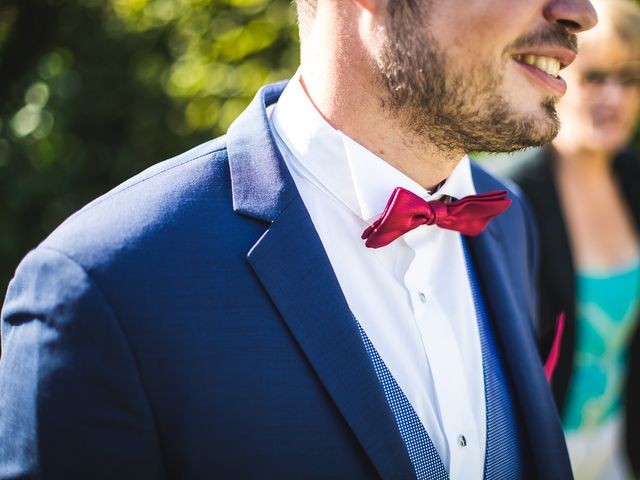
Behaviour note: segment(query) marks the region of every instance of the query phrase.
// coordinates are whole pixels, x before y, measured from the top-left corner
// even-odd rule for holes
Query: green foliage
[[[20,258],[71,212],[143,168],[224,132],[262,84],[291,76],[298,62],[298,42],[294,8],[288,0],[1,0],[0,5],[0,294],[4,290]]]
[[[224,132],[262,84],[291,76],[298,62],[298,44],[294,6],[287,0],[4,0],[0,5],[0,292],[4,290],[20,258],[71,212],[143,168]]]

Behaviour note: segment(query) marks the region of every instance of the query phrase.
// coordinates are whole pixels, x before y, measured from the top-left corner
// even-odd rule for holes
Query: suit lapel
[[[553,398],[545,377],[533,334],[533,320],[530,316],[531,309],[527,286],[518,284],[523,266],[510,260],[506,252],[511,248],[523,248],[523,245],[505,244],[503,232],[511,232],[520,225],[510,225],[512,218],[508,212],[493,220],[487,229],[480,235],[468,238],[490,311],[497,339],[504,354],[505,361],[524,423],[539,478],[570,478],[570,467],[567,460],[564,438]],[[478,192],[496,190],[495,185],[487,185],[483,176],[475,174],[474,179]]]
[[[390,479],[410,478],[414,476],[413,468],[358,330],[320,240],[271,135],[265,108],[279,97],[285,84],[264,87],[249,107],[228,130],[228,149],[235,211],[271,224],[247,255],[247,259],[321,381],[381,476]]]

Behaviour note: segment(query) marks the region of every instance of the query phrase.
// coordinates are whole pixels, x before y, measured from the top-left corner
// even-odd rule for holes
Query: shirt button
[[[468,444],[467,443],[466,439],[464,435],[460,434],[458,437],[458,443],[460,447],[464,447]]]
[[[423,292],[419,292],[419,294],[418,295],[420,300],[423,304],[427,302],[426,296]]]

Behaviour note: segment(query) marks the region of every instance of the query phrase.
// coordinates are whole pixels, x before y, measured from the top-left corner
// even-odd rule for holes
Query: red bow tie
[[[378,248],[387,245],[405,233],[414,229],[421,225],[437,225],[442,228],[458,231],[466,235],[474,236],[482,232],[492,219],[506,210],[511,203],[512,199],[506,199],[507,191],[501,191],[491,192],[467,196],[447,204],[440,200],[426,201],[408,190],[396,186],[381,216],[363,232],[362,238],[367,240],[365,245],[370,248]]]

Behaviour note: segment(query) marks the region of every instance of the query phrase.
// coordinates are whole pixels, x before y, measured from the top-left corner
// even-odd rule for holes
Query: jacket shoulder
[[[125,253],[134,251],[149,252],[162,247],[161,239],[167,246],[185,247],[179,243],[188,244],[187,238],[197,230],[213,228],[214,220],[224,222],[227,217],[233,214],[228,162],[225,137],[220,137],[173,158],[159,163],[136,175],[93,201],[69,217],[42,242],[40,247],[52,249],[63,253],[91,272],[95,266],[106,264]]]
[[[226,137],[222,136],[195,147],[174,157],[155,164],[120,184],[91,202],[67,219],[61,226],[65,226],[98,206],[103,203],[116,202],[122,193],[131,189],[138,194],[144,194],[145,190],[160,186],[167,186],[176,178],[184,176],[190,176],[205,163],[226,163]]]
[[[499,177],[507,178],[512,182],[518,185],[525,193],[529,198],[541,184],[547,184],[549,177],[549,167],[553,152],[550,147],[539,148],[531,149],[514,156],[513,161],[499,165],[495,172]]]
[[[496,175],[490,173],[477,163],[472,162],[472,171],[475,183],[482,186],[482,191],[487,191],[506,190],[509,198],[513,201],[512,208],[506,211],[508,219],[511,213],[516,213],[514,210],[518,212],[518,216],[521,214],[527,217],[530,215],[528,202],[527,198],[518,184],[506,176],[500,174]],[[520,220],[529,223],[529,218],[524,218]]]

